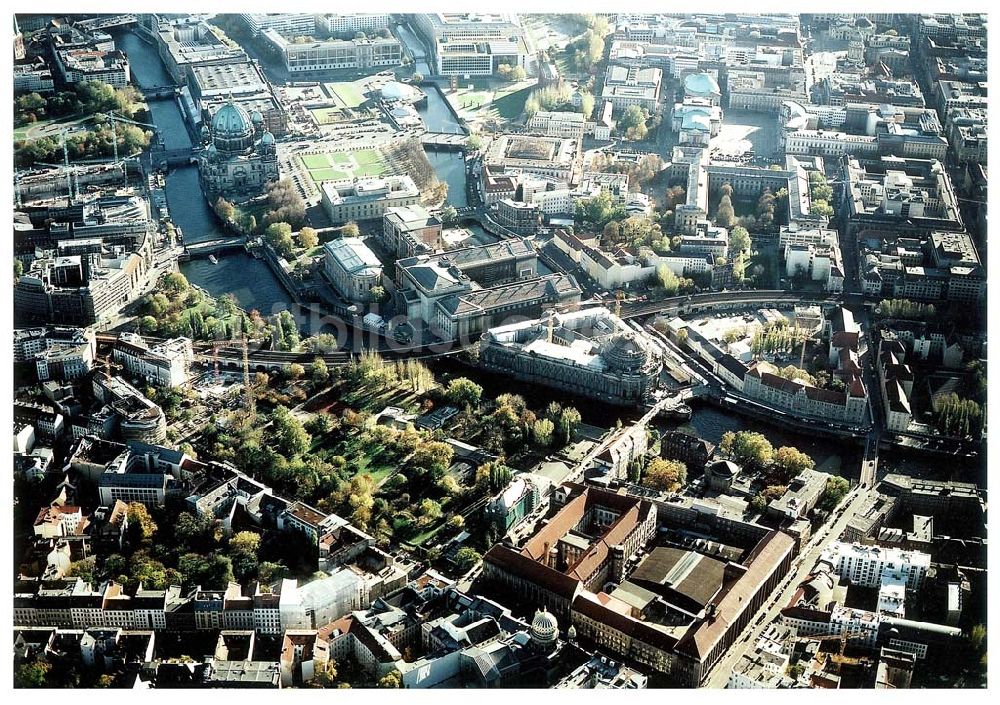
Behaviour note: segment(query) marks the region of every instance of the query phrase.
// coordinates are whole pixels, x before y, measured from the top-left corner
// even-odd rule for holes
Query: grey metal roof
[[[325,252],[330,256],[349,274],[377,276],[381,271],[382,264],[375,255],[360,238],[348,237],[334,240],[324,245]]]

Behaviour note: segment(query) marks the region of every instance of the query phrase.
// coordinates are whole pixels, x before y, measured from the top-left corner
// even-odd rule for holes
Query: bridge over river
[[[425,148],[434,150],[451,151],[465,151],[468,138],[468,134],[460,133],[424,132],[420,138],[422,143]]]
[[[178,256],[179,261],[190,261],[191,259],[206,258],[212,255],[247,250],[245,237],[237,236],[236,237],[222,238],[188,244]]]
[[[75,23],[76,27],[86,31],[102,30],[106,31],[115,28],[120,28],[136,24],[138,21],[138,16],[134,14],[120,14],[122,15],[104,16],[86,20]]]

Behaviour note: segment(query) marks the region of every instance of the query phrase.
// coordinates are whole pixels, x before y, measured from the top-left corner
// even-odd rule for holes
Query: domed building
[[[541,650],[548,650],[552,648],[557,644],[559,635],[559,630],[557,618],[551,613],[544,609],[536,611],[532,622],[530,632],[532,643]]]
[[[708,73],[701,72],[688,74],[684,79],[684,98],[698,98],[706,100],[713,106],[719,106],[721,103],[721,90],[715,77]]]
[[[742,469],[739,465],[729,460],[719,459],[708,464],[705,469],[705,475],[709,487],[720,492],[725,492],[729,491],[735,479],[740,473]]]
[[[418,88],[412,85],[406,84],[396,81],[390,81],[382,86],[379,90],[382,98],[387,101],[397,101],[413,105],[418,104],[426,100],[426,94]]]
[[[620,333],[613,336],[603,355],[610,369],[634,374],[640,371],[649,363],[650,353],[646,347],[640,345],[636,337],[627,333]]]
[[[257,110],[251,115],[242,107],[230,100],[219,108],[202,131],[203,140],[207,143],[198,160],[200,180],[206,197],[213,201],[217,196],[234,197],[247,197],[256,195],[263,191],[267,183],[277,180],[279,176],[275,139],[273,135],[265,129],[262,115]]]
[[[595,307],[563,313],[548,312],[542,318],[489,329],[483,335],[480,346],[480,363],[485,369],[511,375],[520,380],[564,390],[577,395],[623,406],[640,405],[658,388],[662,359],[649,336],[633,329],[606,308]]]

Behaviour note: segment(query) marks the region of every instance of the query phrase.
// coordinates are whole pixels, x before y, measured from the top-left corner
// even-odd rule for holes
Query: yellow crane
[[[840,647],[838,653],[831,656],[831,660],[840,667],[846,664],[856,664],[861,661],[856,658],[847,657],[844,655],[848,641],[855,638],[863,638],[867,636],[865,632],[857,630],[852,631],[846,628],[840,634],[818,635],[812,635],[793,638],[798,642],[816,641],[821,642],[836,640],[840,642]]]

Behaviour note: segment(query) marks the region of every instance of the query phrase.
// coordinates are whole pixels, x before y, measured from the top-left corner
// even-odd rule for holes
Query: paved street
[[[778,617],[780,611],[788,602],[798,586],[810,571],[829,541],[841,535],[848,522],[863,505],[871,490],[857,488],[842,502],[843,511],[832,524],[828,524],[815,534],[793,565],[793,569],[772,595],[771,599],[760,612],[760,616],[745,629],[743,635],[717,664],[702,687],[725,688],[732,669],[747,650],[755,644],[763,630]]]

